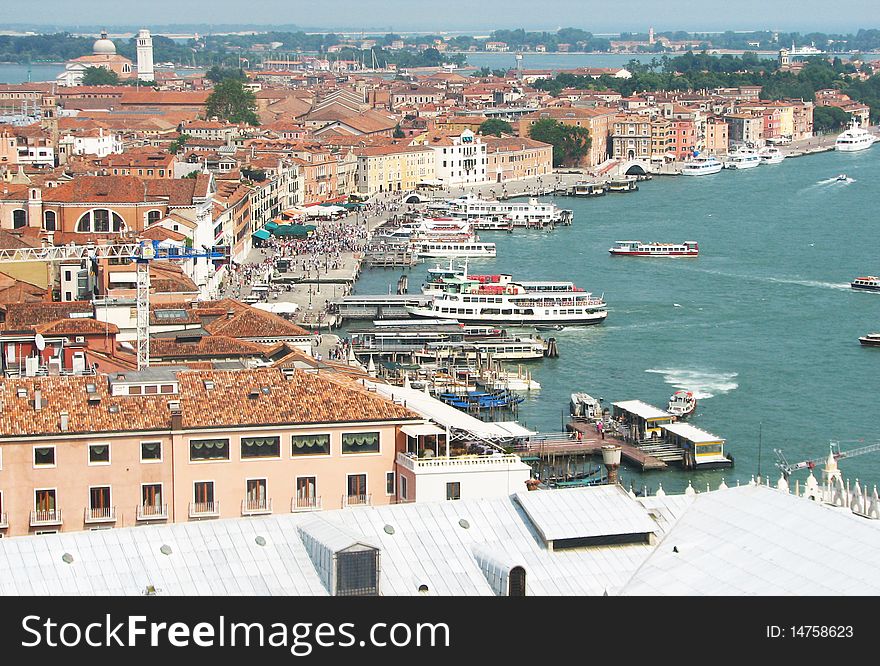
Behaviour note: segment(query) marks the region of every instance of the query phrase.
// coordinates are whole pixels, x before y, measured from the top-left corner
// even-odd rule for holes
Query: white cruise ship
[[[747,169],[756,167],[761,164],[761,159],[758,153],[754,149],[744,148],[729,154],[728,159],[724,164],[725,168],[732,169]]]
[[[715,174],[721,171],[723,167],[723,163],[714,156],[699,155],[689,162],[684,165],[680,175],[697,176]]]
[[[505,284],[470,285],[459,293],[444,292],[434,295],[432,302],[425,306],[406,307],[409,314],[419,317],[455,319],[463,323],[500,324],[527,326],[538,324],[558,324],[581,326],[601,323],[607,316],[606,304],[603,299],[567,283],[558,285],[569,287],[564,290],[527,290],[522,284],[509,282]]]
[[[836,150],[846,152],[851,152],[860,151],[871,147],[877,141],[877,137],[858,125],[856,120],[852,119],[848,128],[837,137],[835,145]]]
[[[562,209],[550,202],[542,202],[535,198],[529,198],[527,202],[484,200],[471,194],[450,200],[437,207],[450,216],[474,222],[477,228],[491,228],[489,224],[502,222],[511,223],[515,226],[532,226],[567,225],[572,223],[573,214],[571,210]]]

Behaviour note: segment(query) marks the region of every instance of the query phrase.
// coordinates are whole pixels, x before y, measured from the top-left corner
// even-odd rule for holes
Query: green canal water
[[[586,199],[555,197],[556,204],[574,210],[574,224],[551,232],[481,233],[482,239],[497,242],[497,259],[470,262],[472,272],[509,272],[519,279],[567,279],[606,298],[610,316],[599,326],[557,332],[560,358],[529,363],[533,378],[543,385],[520,405],[518,420],[537,431],[560,431],[571,392],[584,391],[610,402],[637,398],[663,408],[675,389],[692,389],[700,399],[691,423],[725,438],[735,469],[690,474],[675,470],[643,474],[628,470],[624,479],[637,485],[681,490],[690,478],[697,487],[747,480],[758,471],[759,453],[762,473],[776,479],[773,448],[782,448],[790,463],[827,454],[829,440],[839,441],[844,450],[880,440],[878,393],[879,349],[861,348],[857,337],[880,329],[880,294],[853,292],[848,283],[854,276],[880,274],[877,246],[879,146],[860,153],[828,153],[785,160],[782,164],[695,178],[663,176],[641,184],[639,192]],[[700,257],[691,259],[610,257],[607,250],[617,239],[652,241],[699,241]],[[845,475],[873,484],[880,480],[880,452],[841,462]],[[402,270],[374,269],[363,272],[355,293],[387,293]],[[418,290],[430,262],[410,270],[410,291]],[[846,183],[835,179],[841,172],[850,177]]]

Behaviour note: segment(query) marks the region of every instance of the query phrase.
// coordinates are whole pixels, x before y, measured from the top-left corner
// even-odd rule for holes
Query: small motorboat
[[[864,346],[880,347],[880,333],[871,333],[859,338],[859,342]]]
[[[667,407],[667,411],[680,419],[684,419],[696,410],[697,403],[696,399],[691,391],[680,390],[675,392],[670,398]]]
[[[847,181],[848,179],[847,175],[845,174],[839,174],[836,179],[838,181]]]
[[[535,329],[541,331],[562,331],[566,328],[561,324],[549,325],[541,325],[539,324],[534,326]]]

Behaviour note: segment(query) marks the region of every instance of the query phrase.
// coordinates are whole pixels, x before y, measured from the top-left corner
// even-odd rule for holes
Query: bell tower
[[[154,81],[153,47],[152,40],[150,33],[147,29],[141,29],[138,34],[136,47],[137,53],[137,69],[138,79],[142,81]]]

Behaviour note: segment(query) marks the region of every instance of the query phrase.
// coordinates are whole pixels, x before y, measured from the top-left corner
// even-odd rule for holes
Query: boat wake
[[[705,273],[725,277],[781,284],[787,284],[807,287],[850,291],[850,283],[835,283],[811,280],[805,280],[790,278],[783,278],[768,276],[746,275],[708,269],[703,269],[690,266],[686,267],[682,266],[683,270]]]
[[[648,369],[644,372],[663,375],[664,382],[677,389],[691,391],[698,400],[711,398],[719,394],[725,394],[739,387],[735,380],[738,374],[734,372],[730,373],[712,372],[674,368],[661,368],[659,369]]]

